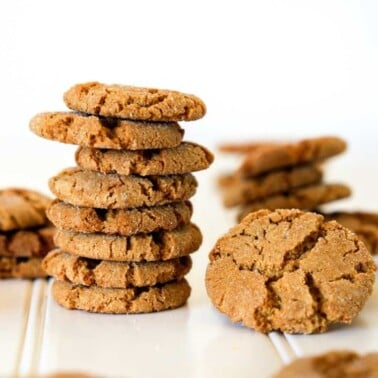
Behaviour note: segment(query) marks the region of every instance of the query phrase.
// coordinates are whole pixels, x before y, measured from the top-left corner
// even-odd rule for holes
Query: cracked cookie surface
[[[64,95],[64,100],[67,106],[71,109],[82,112],[97,115],[138,120],[159,121],[187,121],[199,119],[205,115],[206,111],[206,107],[202,100],[195,96],[170,90],[137,87],[114,84],[110,85],[94,82],[77,84],[70,88]]]
[[[183,278],[188,273],[191,268],[191,260],[190,256],[185,256],[178,258],[165,261],[140,263],[136,262],[119,262],[86,258],[69,254],[56,249],[52,251],[44,258],[42,266],[49,276],[53,276],[59,280],[87,286],[94,286],[114,288],[121,288],[151,286]]]
[[[75,158],[78,165],[83,168],[104,173],[116,173],[124,175],[139,175],[143,176],[152,175],[159,175],[182,174],[206,169],[213,161],[213,156],[208,150],[201,146],[190,142],[183,142],[178,147],[155,150],[141,150],[137,151],[117,150],[105,150],[80,147],[76,152]]]
[[[176,122],[162,123],[140,122],[108,118],[102,118],[71,112],[48,112],[38,114],[32,118],[29,125],[31,130],[37,135],[44,138],[70,144],[93,148],[122,149],[135,150],[168,148],[178,146],[182,140],[184,132]]]
[[[91,312],[102,313],[145,313],[161,311],[176,308],[185,304],[190,294],[191,289],[186,279],[182,279],[164,284],[139,288],[104,288],[93,286],[89,287],[71,284],[66,282],[55,280],[52,286],[52,294],[57,303],[66,308],[71,309],[79,309]]]
[[[305,333],[324,332],[331,323],[350,323],[361,309],[372,291],[375,278],[375,263],[364,245],[352,232],[335,222],[325,222],[321,214],[307,213],[294,209],[281,209],[276,211],[262,210],[249,214],[240,223],[219,239],[209,256],[210,260],[206,274],[206,285],[208,294],[216,308],[227,315],[234,322],[241,322],[246,326],[265,333],[276,330],[289,333]]]
[[[52,200],[44,195],[36,191],[19,188],[9,188],[7,189],[0,190],[0,231],[10,231],[46,225],[48,221],[46,217],[45,210]]]
[[[161,176],[152,176],[146,177],[111,174],[106,175],[98,172],[89,171],[74,167],[75,168],[67,168],[49,180],[49,186],[51,191],[55,194],[57,198],[65,202],[78,206],[109,209],[122,208],[130,208],[146,206],[154,206],[188,199],[196,193],[197,182],[192,174]]]
[[[335,351],[330,351],[321,355],[300,358],[281,369],[281,371],[274,375],[274,378],[301,378],[305,377],[322,378],[363,378],[378,378],[378,353],[371,353],[364,355],[360,355],[353,351],[343,350],[337,350]]]
[[[64,251],[76,255],[96,259],[100,259],[116,261],[148,261],[167,260],[187,255],[196,251],[200,246],[202,242],[202,235],[198,227],[193,224],[189,224],[171,231],[162,231],[146,234],[140,234],[129,236],[108,235],[99,233],[95,234],[88,234],[59,230],[57,230],[54,240],[56,245]]]
[[[141,233],[146,233],[155,232],[161,230],[172,230],[181,226],[189,223],[192,215],[192,204],[188,201],[180,202],[176,202],[160,206],[125,209],[100,209],[85,207],[74,206],[61,201],[55,200],[47,210],[47,215],[53,224],[60,229],[88,233],[94,233],[117,234],[125,236]]]

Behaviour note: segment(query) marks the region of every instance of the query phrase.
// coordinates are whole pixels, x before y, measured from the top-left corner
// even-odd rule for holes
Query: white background
[[[26,186],[48,192],[47,179],[63,168],[72,164],[75,147],[41,139],[29,131],[28,122],[34,114],[45,111],[66,110],[61,95],[74,83],[88,81],[97,81],[174,89],[198,95],[207,103],[208,113],[203,120],[184,124],[187,139],[202,143],[212,149],[222,141],[279,138],[291,139],[324,134],[340,135],[349,141],[348,153],[332,161],[327,170],[327,179],[344,181],[353,187],[354,197],[330,206],[340,208],[378,210],[377,194],[378,124],[378,2],[337,0],[184,1],[97,1],[80,1],[0,0],[0,187],[15,185]],[[377,291],[352,327],[341,327],[321,336],[272,336],[268,339],[253,331],[233,325],[213,309],[206,295],[203,279],[208,253],[217,239],[234,221],[233,214],[224,210],[214,186],[215,177],[229,161],[219,158],[210,170],[199,174],[200,187],[194,201],[194,220],[203,228],[204,244],[195,256],[193,269],[189,276],[193,291],[188,306],[176,311],[136,317],[113,317],[66,311],[55,304],[44,281],[34,283],[9,281],[0,285],[0,329],[7,331],[0,339],[0,351],[7,363],[1,367],[3,372],[42,373],[68,369],[88,372],[135,376],[140,369],[154,372],[171,367],[170,376],[177,376],[177,371],[188,377],[235,376],[235,368],[239,368],[237,376],[264,376],[295,357],[337,348],[354,348],[363,352],[377,349],[378,331],[376,316],[378,309]],[[289,348],[275,355],[270,340]],[[142,352],[134,358],[134,341]]]
[[[37,112],[66,109],[61,96],[72,84],[91,80],[175,89],[198,95],[207,103],[208,113],[203,120],[186,124],[186,138],[201,142],[212,148],[219,141],[234,139],[281,137],[297,137],[325,134],[336,134],[344,137],[351,143],[347,163],[358,164],[362,156],[376,158],[378,107],[378,3],[374,1],[302,1],[206,1],[202,0],[182,1],[75,1],[9,0],[0,2],[0,97],[1,115],[0,138],[1,184],[34,186],[47,191],[46,178],[73,162],[72,154],[73,148],[42,140],[28,131],[28,120]]]

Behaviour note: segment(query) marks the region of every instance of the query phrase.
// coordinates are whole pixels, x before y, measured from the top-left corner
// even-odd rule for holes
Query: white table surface
[[[116,377],[268,377],[297,356],[303,356],[338,348],[351,348],[362,352],[378,351],[378,287],[352,325],[333,326],[329,332],[319,335],[283,335],[279,333],[264,335],[230,322],[226,317],[215,310],[207,298],[204,282],[208,254],[218,237],[233,225],[235,212],[223,209],[219,193],[215,186],[215,177],[231,162],[220,157],[210,171],[197,174],[200,186],[194,200],[194,221],[202,228],[204,239],[202,247],[193,257],[193,268],[188,277],[193,290],[188,304],[180,309],[153,314],[133,315],[105,315],[66,310],[58,306],[51,297],[51,282],[43,280],[30,281],[2,280],[0,284],[0,376],[42,376],[57,372],[80,372],[97,376]],[[353,187],[365,188],[360,180],[372,179],[345,157],[339,163],[329,165],[326,176],[337,179],[344,176],[349,183],[354,176]],[[371,208],[374,191],[369,189],[364,196],[333,204],[333,208]]]

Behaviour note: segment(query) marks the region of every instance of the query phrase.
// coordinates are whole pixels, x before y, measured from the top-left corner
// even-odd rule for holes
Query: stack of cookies
[[[211,164],[213,157],[204,147],[188,142],[182,142],[184,132],[176,122],[183,120],[188,121],[201,118],[207,112],[204,103],[197,97],[172,91],[90,83],[76,85],[65,93],[64,98],[66,105],[75,112],[38,113],[31,121],[30,128],[38,135],[52,140],[79,145],[76,155],[77,167],[65,169],[49,181],[50,188],[57,198],[48,210],[48,217],[58,228],[55,238],[57,248],[44,259],[44,267],[48,273],[56,278],[53,287],[53,296],[58,303],[66,308],[108,313],[131,313],[152,312],[179,307],[185,303],[190,294],[190,287],[184,277],[191,268],[190,254],[198,249],[202,241],[202,235],[197,226],[191,223],[192,206],[188,199],[194,195],[197,185],[196,179],[190,172],[205,169]]]
[[[46,217],[45,211],[51,200],[47,197],[37,192],[30,190],[18,188],[0,189],[0,278],[35,278],[46,277],[46,274],[41,265],[42,259],[50,250],[54,248],[53,235],[55,230]]]
[[[221,146],[221,151],[238,153],[243,156],[243,161],[236,171],[220,177],[219,184],[223,192],[224,205],[228,207],[239,206],[239,220],[249,213],[261,209],[294,208],[306,210],[312,210],[325,203],[350,196],[350,188],[342,184],[329,184],[322,181],[322,172],[318,165],[328,158],[341,153],[346,149],[346,144],[342,139],[335,137],[320,137],[300,141],[296,143],[287,144],[277,143],[243,144],[229,144]]]

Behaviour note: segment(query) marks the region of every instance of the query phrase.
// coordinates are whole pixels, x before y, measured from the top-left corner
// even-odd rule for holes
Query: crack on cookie
[[[314,278],[310,272],[306,272],[305,275],[305,284],[308,288],[311,296],[313,300],[315,316],[317,315],[320,319],[327,321],[327,314],[322,311],[322,307],[324,302],[324,298],[321,292],[321,291],[315,284]],[[320,329],[316,330],[319,331]]]

